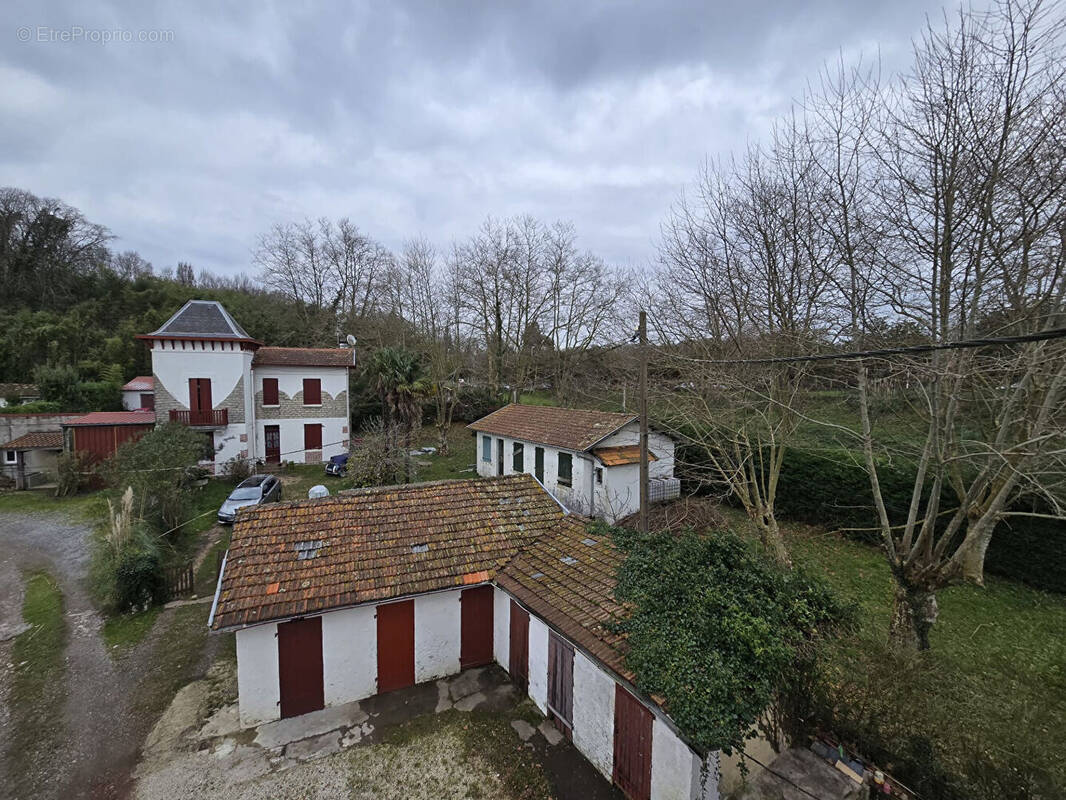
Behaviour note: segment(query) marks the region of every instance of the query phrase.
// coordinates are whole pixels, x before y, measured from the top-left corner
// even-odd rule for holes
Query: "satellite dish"
[[[354,347],[357,342],[356,336],[349,334],[346,337],[346,341],[349,346]]]

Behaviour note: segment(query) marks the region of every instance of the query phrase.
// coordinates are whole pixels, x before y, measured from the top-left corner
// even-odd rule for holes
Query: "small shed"
[[[15,488],[21,490],[43,485],[54,480],[56,471],[56,455],[63,450],[63,436],[61,432],[31,432],[18,437],[0,446],[3,456],[3,473],[15,481]]]
[[[146,376],[137,376],[122,387],[122,396],[123,408],[129,411],[142,410],[155,410],[155,396],[154,375]]]
[[[121,412],[96,412],[64,422],[63,426],[66,449],[73,452],[83,452],[88,454],[90,461],[97,462],[110,457],[125,442],[138,439],[155,427],[155,413],[150,411],[125,411]]]

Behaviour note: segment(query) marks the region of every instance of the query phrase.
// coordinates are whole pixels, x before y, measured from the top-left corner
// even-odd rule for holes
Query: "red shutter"
[[[264,378],[262,383],[263,391],[263,405],[268,406],[279,405],[279,401],[278,378]]]
[[[320,379],[314,378],[305,378],[303,381],[303,399],[304,405],[321,405],[321,383]]]
[[[304,424],[304,450],[320,450],[322,446],[322,424]]]

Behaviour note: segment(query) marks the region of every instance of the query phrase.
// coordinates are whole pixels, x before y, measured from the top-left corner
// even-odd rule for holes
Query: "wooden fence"
[[[192,594],[195,590],[195,573],[193,564],[191,562],[183,566],[167,568],[164,572],[164,590],[167,601],[176,599],[188,594]]]

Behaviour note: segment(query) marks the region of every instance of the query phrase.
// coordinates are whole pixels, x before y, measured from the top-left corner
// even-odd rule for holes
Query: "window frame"
[[[13,465],[18,463],[18,451],[13,449],[9,449],[4,451],[4,463],[8,465]]]
[[[276,407],[280,406],[280,401],[279,378],[268,378],[264,377],[262,379],[262,394],[263,396],[262,407]],[[273,402],[268,402],[268,393],[267,389],[268,383],[272,386],[273,398]]]
[[[512,447],[512,468],[513,472],[518,473],[524,472],[524,443],[519,441],[514,441]]]
[[[304,451],[321,451],[323,442],[323,425],[320,423],[305,423],[303,427],[304,439]],[[318,446],[309,446],[314,440],[314,436],[309,440],[308,435],[309,431],[317,429],[317,436]]]
[[[488,435],[481,435],[482,443],[482,456],[481,458],[482,462],[492,463],[492,437]]]
[[[598,485],[603,485],[604,467],[596,467],[595,471],[596,483]]]
[[[557,483],[558,485],[572,488],[573,482],[573,455],[568,452],[559,451],[557,454]],[[567,465],[566,476],[564,479],[563,468],[564,458]]]
[[[321,407],[322,403],[322,399],[321,378],[303,378],[303,405],[307,407]],[[308,402],[308,390],[309,386],[314,386],[317,397],[317,402],[313,403]]]

